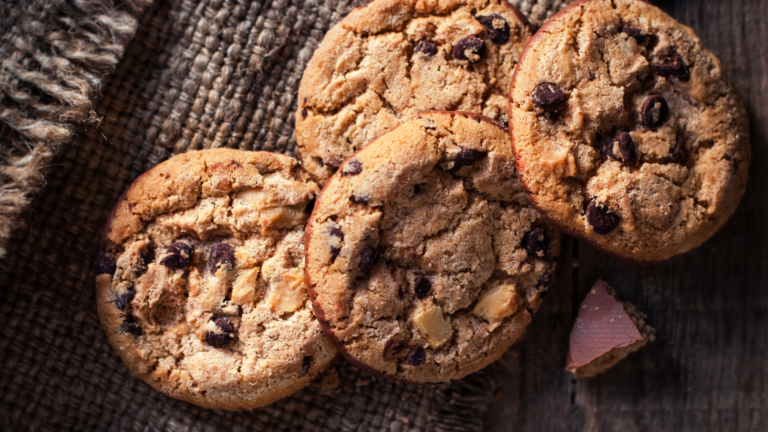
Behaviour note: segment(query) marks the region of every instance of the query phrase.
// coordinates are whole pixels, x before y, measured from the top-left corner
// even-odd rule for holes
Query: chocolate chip
[[[429,279],[422,275],[418,275],[415,279],[414,284],[414,289],[415,295],[417,299],[421,299],[427,296],[431,288],[431,283]]]
[[[425,362],[426,358],[426,352],[424,348],[420,347],[414,347],[408,356],[408,361],[410,365],[415,366],[420,366]]]
[[[457,42],[452,51],[452,55],[455,60],[466,60],[472,63],[478,62],[481,59],[485,52],[485,47],[484,42],[482,39],[475,36],[469,36]]]
[[[132,287],[122,294],[116,296],[115,303],[116,307],[120,310],[124,310],[129,303],[135,298],[136,293],[134,289]]]
[[[509,41],[510,35],[510,27],[506,20],[500,14],[492,14],[485,16],[477,17],[477,19],[483,27],[487,30],[492,42],[496,44],[503,44]]]
[[[168,249],[168,255],[160,262],[167,267],[175,269],[185,268],[189,266],[194,250],[193,246],[183,242],[174,242]]]
[[[234,339],[233,335],[229,333],[222,333],[208,332],[206,335],[206,342],[210,345],[216,348],[222,348],[226,346],[230,342]]]
[[[143,275],[148,269],[148,265],[155,260],[155,253],[154,249],[150,246],[142,253],[138,257],[135,261],[133,266],[135,273],[139,276]]]
[[[648,128],[656,128],[662,125],[667,120],[669,109],[667,102],[661,95],[650,95],[645,101],[642,107],[641,114],[643,125]]]
[[[215,325],[222,331],[226,333],[234,333],[234,329],[231,323],[227,317],[221,316],[214,319],[214,321]]]
[[[545,255],[548,251],[550,242],[546,235],[545,231],[541,228],[535,228],[524,235],[522,241],[522,245],[529,254],[541,257]]]
[[[638,45],[645,45],[648,40],[648,36],[644,32],[639,29],[631,27],[623,27],[621,32],[632,38],[636,41]]]
[[[556,111],[560,109],[567,99],[567,96],[556,84],[544,82],[536,86],[532,94],[532,99],[535,104],[548,111]]]
[[[121,324],[120,328],[122,332],[130,334],[136,336],[142,335],[142,330],[140,325],[136,321],[136,317],[132,315],[126,315],[124,320]]]
[[[478,160],[483,158],[487,156],[487,152],[471,149],[466,148],[462,148],[453,162],[454,162],[452,170],[457,171],[462,167],[471,165]]]
[[[362,170],[362,163],[356,159],[352,159],[346,163],[341,171],[342,176],[354,175],[359,174]]]
[[[313,357],[311,356],[304,356],[302,360],[302,369],[301,367],[302,374],[304,374],[308,373],[312,363]]]
[[[636,150],[634,142],[628,132],[619,132],[607,141],[604,147],[604,153],[611,158],[619,161],[628,166],[633,166],[637,164],[639,159]]]
[[[682,136],[678,135],[676,141],[674,148],[670,149],[670,154],[672,158],[679,161],[685,158],[687,152],[684,144],[684,140]]]
[[[420,52],[428,56],[434,56],[437,52],[437,48],[435,44],[431,42],[423,40],[425,41],[420,41],[414,49],[415,52]]]
[[[592,226],[595,232],[602,235],[612,232],[618,225],[620,220],[618,216],[607,209],[609,208],[597,203],[594,199],[587,205],[586,215],[588,223]]]
[[[549,272],[545,272],[540,278],[537,284],[537,288],[547,288],[551,285],[552,279],[551,273]]]
[[[226,271],[232,269],[235,263],[234,250],[231,246],[225,243],[216,243],[211,248],[208,261],[209,270],[215,275],[219,269]]]
[[[107,256],[101,256],[96,260],[95,267],[95,275],[107,274],[112,275],[116,272],[116,262],[111,258]]]
[[[675,76],[682,81],[686,81],[690,79],[690,72],[681,55],[677,52],[673,52],[663,58],[656,65],[658,73],[663,77]]]
[[[344,242],[344,234],[342,230],[338,227],[332,227],[328,230],[328,234],[338,238],[340,242]],[[340,247],[330,246],[330,250],[333,260],[337,257],[340,252]]]
[[[360,204],[367,205],[369,202],[370,201],[366,198],[357,196],[353,194],[350,198],[351,201],[356,204]]]
[[[303,119],[307,118],[308,112],[306,108],[302,108],[301,113]]]
[[[371,271],[373,267],[378,256],[378,250],[374,246],[366,245],[362,252],[360,256],[359,267],[361,274],[367,276]]]

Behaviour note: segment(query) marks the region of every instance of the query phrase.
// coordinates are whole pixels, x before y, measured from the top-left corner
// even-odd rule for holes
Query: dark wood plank
[[[766,208],[768,201],[768,171],[762,167],[768,163],[768,0],[668,0],[655,3],[680,21],[694,29],[708,47],[720,57],[737,89],[742,93],[750,115],[753,155],[748,190],[736,214],[719,233],[699,249],[666,263],[650,266],[634,266],[606,257],[582,242],[574,250],[574,263],[579,263],[571,281],[561,281],[534,322],[535,326],[525,340],[509,354],[518,361],[505,378],[505,389],[488,418],[489,431],[552,431],[575,430],[618,431],[768,431],[768,236]],[[598,277],[606,280],[646,314],[659,335],[658,341],[630,357],[605,374],[592,379],[574,379],[563,371],[569,331],[578,303]]]

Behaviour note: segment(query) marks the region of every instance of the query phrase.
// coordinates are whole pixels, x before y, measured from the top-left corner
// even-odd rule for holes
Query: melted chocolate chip
[[[208,332],[206,335],[206,342],[210,345],[216,348],[222,348],[226,346],[230,342],[233,340],[233,335],[229,333],[222,333]]]
[[[661,59],[656,65],[658,73],[663,77],[675,76],[682,81],[686,81],[690,79],[690,72],[681,55],[677,52],[673,52]]]
[[[420,41],[414,49],[415,52],[420,52],[428,56],[434,56],[437,52],[437,48],[435,44],[431,42],[424,40],[425,41]]]
[[[636,150],[634,142],[628,132],[620,132],[608,140],[605,145],[604,150],[605,155],[611,158],[619,161],[628,166],[633,166],[637,164],[639,159]]]
[[[116,272],[116,262],[112,258],[105,256],[101,256],[96,260],[95,267],[95,275],[107,274],[112,275]]]
[[[210,272],[215,275],[219,269],[226,271],[227,270],[231,270],[234,266],[235,261],[234,250],[231,246],[225,243],[216,243],[211,248],[209,255],[208,264]]]
[[[124,319],[120,326],[121,331],[135,336],[141,336],[142,332],[141,326],[137,322],[135,316],[131,315],[127,315]]]
[[[183,242],[174,242],[168,249],[168,255],[160,262],[167,267],[175,269],[185,268],[189,266],[194,250],[193,246]]]
[[[426,352],[424,348],[420,347],[414,347],[408,356],[408,361],[410,365],[415,366],[419,366],[423,364],[426,360]]]
[[[550,242],[546,235],[545,231],[541,228],[534,228],[523,237],[522,241],[522,245],[528,253],[528,254],[536,256],[544,256],[548,251]]]
[[[542,289],[548,288],[551,284],[552,280],[552,276],[550,272],[545,272],[540,278],[537,284],[537,288],[544,288]]]
[[[637,44],[642,46],[646,44],[648,40],[648,36],[644,32],[639,29],[631,27],[623,27],[621,32],[634,39],[637,43]]]
[[[687,152],[685,147],[684,140],[682,136],[678,135],[676,139],[676,142],[674,147],[670,149],[670,154],[673,159],[679,161],[683,160],[685,157]]]
[[[414,284],[414,292],[417,299],[421,299],[427,296],[431,289],[431,283],[429,279],[422,275],[418,275],[415,279]]]
[[[665,99],[659,95],[650,95],[645,101],[642,107],[641,116],[643,125],[648,128],[656,128],[662,125],[667,119],[669,111],[668,105]]]
[[[378,256],[378,249],[372,246],[367,245],[363,250],[360,256],[359,267],[361,274],[365,276],[369,275],[373,267]]]
[[[115,303],[116,307],[120,310],[124,310],[129,303],[135,298],[136,293],[134,289],[130,288],[122,294],[118,295],[115,299]]]
[[[361,172],[363,168],[362,163],[356,159],[352,159],[346,163],[343,167],[341,171],[342,176],[355,175]]]
[[[609,209],[601,204],[598,204],[594,199],[587,205],[586,215],[588,223],[592,226],[595,232],[602,235],[610,233],[618,226],[620,219],[617,215],[609,211]]]
[[[302,369],[301,367],[302,374],[304,374],[308,373],[312,363],[313,357],[311,356],[304,356],[302,360]]]
[[[482,26],[486,29],[492,42],[496,44],[503,44],[509,41],[510,35],[510,27],[506,20],[500,14],[492,14],[485,16],[477,17],[477,19]]]
[[[463,167],[471,165],[475,162],[487,156],[487,152],[471,149],[466,148],[462,148],[454,161],[452,171],[457,171]]]
[[[457,60],[466,60],[472,63],[479,62],[485,52],[485,45],[483,40],[475,36],[468,36],[457,43],[454,47],[452,53],[453,58]]]
[[[563,91],[556,85],[552,83],[548,83],[544,82],[536,86],[532,94],[532,101],[538,106],[548,111],[556,111],[560,109],[567,99],[567,97]]]

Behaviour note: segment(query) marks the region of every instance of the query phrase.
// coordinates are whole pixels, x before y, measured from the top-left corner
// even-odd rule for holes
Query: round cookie
[[[552,258],[559,252],[559,233],[547,226],[543,218],[529,203],[517,175],[507,132],[501,125],[479,115],[456,112],[432,112],[413,119],[382,136],[346,160],[322,190],[306,230],[306,276],[316,315],[344,357],[354,364],[390,378],[413,382],[441,382],[464,377],[497,359],[523,333],[551,281],[555,264]]]
[[[509,89],[513,72],[522,50],[532,33],[531,26],[519,11],[504,0],[376,0],[354,10],[328,32],[307,65],[299,89],[296,117],[296,139],[303,166],[322,184],[335,172],[342,161],[372,140],[420,113],[435,110],[459,110],[479,113],[506,124]]]
[[[294,159],[279,154],[220,149],[184,153],[161,163],[137,179],[119,200],[105,229],[96,266],[97,308],[109,341],[132,372],[156,389],[169,396],[204,407],[234,410],[255,408],[271,403],[305,386],[332,361],[336,353],[313,314],[304,283],[303,229],[319,189]]]
[[[704,47],[692,30],[680,24],[654,6],[635,0],[579,0],[548,21],[526,47],[517,69],[510,95],[510,128],[519,171],[531,199],[541,212],[561,229],[586,240],[608,253],[635,261],[648,262],[664,260],[697,247],[715,233],[734,212],[746,187],[750,154],[747,117],[742,102],[727,79],[720,61]]]

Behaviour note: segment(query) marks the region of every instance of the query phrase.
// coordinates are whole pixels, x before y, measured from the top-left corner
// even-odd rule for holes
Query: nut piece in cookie
[[[582,377],[590,377],[603,372],[613,366],[629,354],[636,351],[650,341],[655,340],[655,332],[645,321],[645,316],[628,303],[620,300],[616,292],[604,281],[598,280],[589,292],[582,303],[571,334],[566,370]]]

